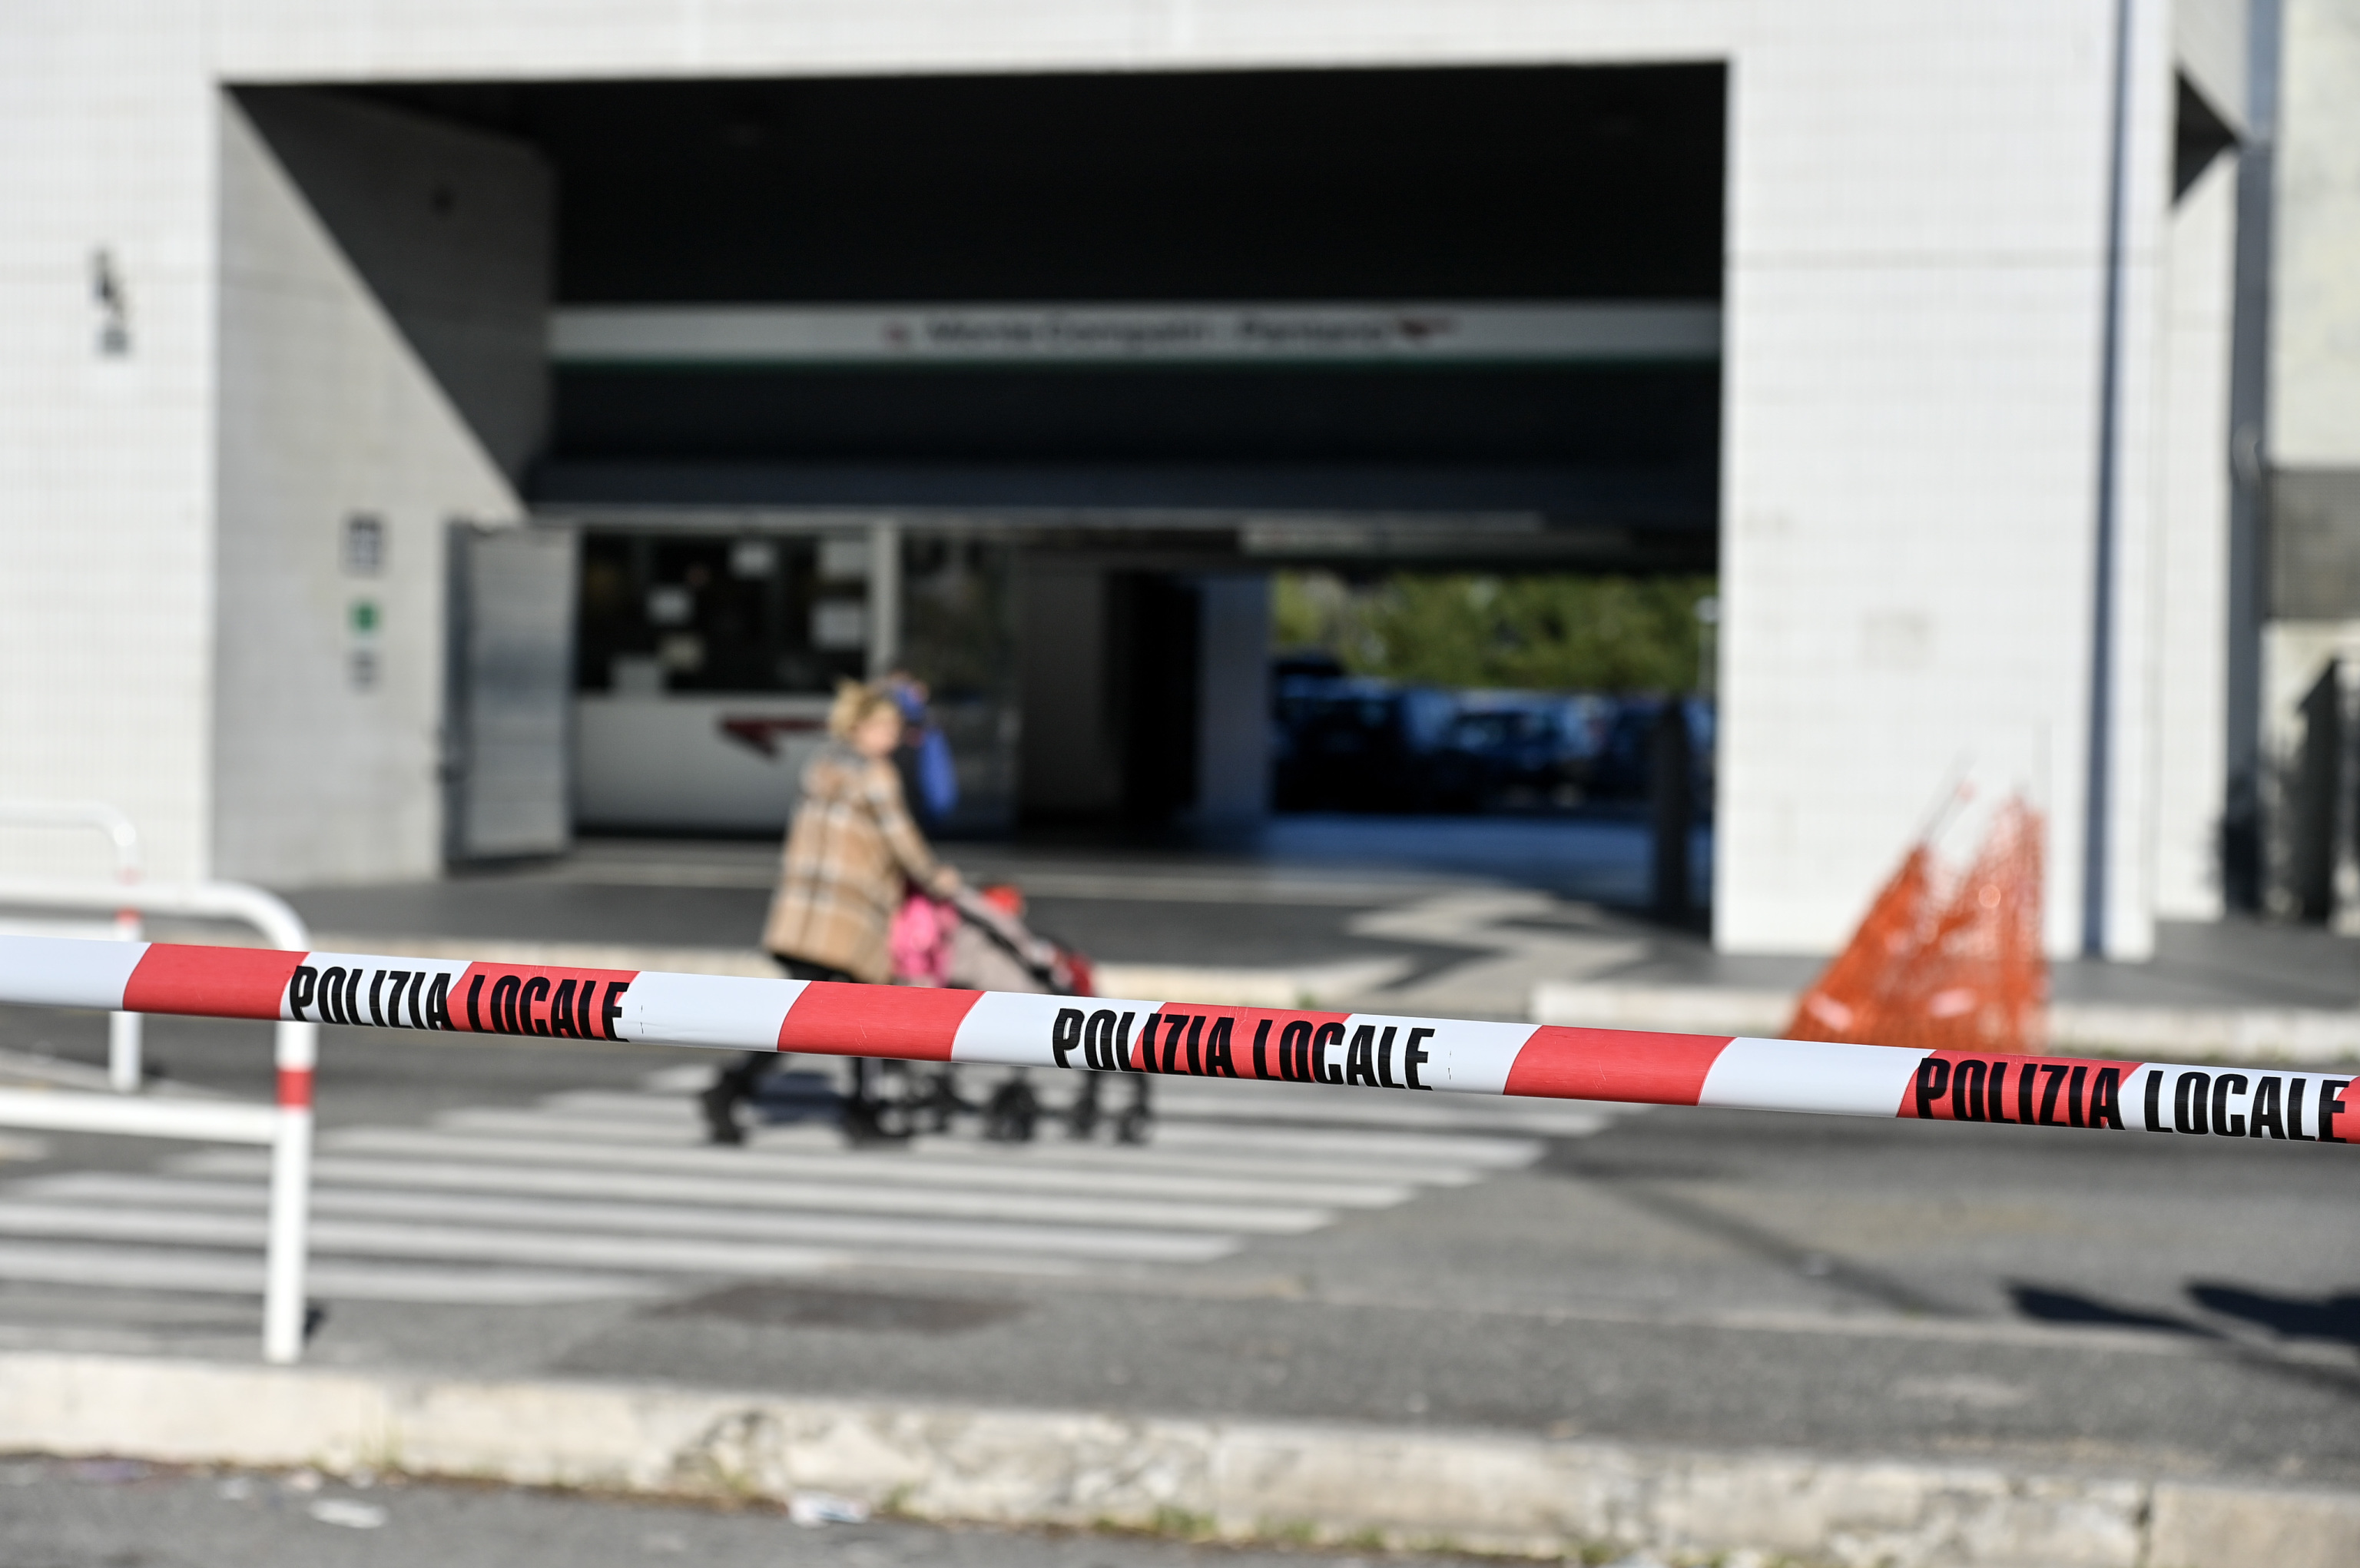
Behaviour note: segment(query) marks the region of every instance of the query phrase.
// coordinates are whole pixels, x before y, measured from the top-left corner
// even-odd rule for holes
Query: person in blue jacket
[[[955,760],[945,735],[932,720],[928,707],[930,694],[926,685],[905,672],[896,671],[884,680],[904,718],[904,738],[897,764],[904,777],[905,794],[927,826],[938,826],[956,808],[959,794]]]

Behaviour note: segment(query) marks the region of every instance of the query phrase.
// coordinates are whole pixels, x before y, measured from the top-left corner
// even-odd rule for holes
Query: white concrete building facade
[[[2238,216],[2234,151],[2180,181],[2191,93],[2231,135],[2247,126],[2249,16],[2238,0],[1515,0],[1448,6],[1283,0],[1043,0],[988,8],[887,0],[22,0],[0,26],[0,797],[104,797],[142,822],[159,875],[225,874],[288,884],[434,875],[442,861],[448,525],[521,525],[535,510],[522,476],[546,418],[530,373],[551,304],[533,239],[563,195],[529,147],[464,126],[408,123],[333,214],[288,148],[331,165],[353,106],[294,133],[259,125],[251,89],[405,84],[960,78],[1712,64],[1726,73],[1717,488],[1721,620],[1716,941],[1732,951],[1824,950],[1840,942],[1961,759],[2026,789],[2049,814],[2049,943],[2143,957],[2157,918],[2217,915],[2231,719],[2230,384]],[[1256,727],[1230,703],[1212,715],[1196,757],[1210,808],[1251,811],[1211,758],[1250,758]],[[448,232],[412,254],[396,226],[366,244],[371,203],[442,204]],[[2304,462],[2352,466],[2353,419],[2323,411],[2286,426]],[[1259,636],[1264,610],[1229,586],[1207,597],[1205,621]],[[2288,265],[2335,271],[2340,239],[2293,230]],[[2350,45],[2351,17],[2300,0],[2289,10]]]

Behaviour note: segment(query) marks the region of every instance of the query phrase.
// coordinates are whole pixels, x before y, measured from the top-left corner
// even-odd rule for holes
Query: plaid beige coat
[[[846,747],[831,743],[805,768],[801,796],[784,849],[781,873],[763,935],[763,947],[780,956],[841,970],[866,982],[890,980],[889,929],[909,883],[930,884],[939,868],[904,805],[900,777],[890,762],[868,760]]]

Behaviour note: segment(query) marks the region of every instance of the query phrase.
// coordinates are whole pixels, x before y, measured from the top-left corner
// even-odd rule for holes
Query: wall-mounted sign
[[[1109,364],[1716,361],[1721,353],[1721,313],[1718,304],[1672,302],[1511,302],[813,306],[595,306],[561,309],[552,314],[551,358],[565,365],[824,365],[1104,363]]]
[[[358,576],[377,576],[386,565],[387,534],[383,518],[374,513],[354,513],[345,518],[343,540],[343,566],[348,574]]]
[[[847,651],[867,648],[869,637],[869,609],[864,601],[824,598],[812,603],[810,638],[813,647],[831,651]]]
[[[355,598],[349,605],[347,621],[349,635],[346,658],[347,683],[355,691],[372,691],[379,685],[380,668],[379,637],[381,620],[378,604],[370,598]]]

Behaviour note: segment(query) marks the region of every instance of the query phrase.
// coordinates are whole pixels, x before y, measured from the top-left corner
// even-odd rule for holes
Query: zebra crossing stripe
[[[314,1214],[355,1218],[459,1222],[489,1226],[557,1229],[847,1246],[895,1245],[1154,1262],[1196,1263],[1225,1256],[1238,1248],[1232,1237],[1207,1233],[842,1214],[774,1208],[730,1208],[688,1203],[541,1198],[495,1193],[334,1185],[322,1189],[313,1204]],[[52,1202],[89,1201],[259,1214],[265,1198],[248,1182],[192,1178],[91,1173],[46,1179],[25,1190],[33,1199]]]
[[[901,1149],[890,1166],[848,1167],[830,1134],[774,1135],[755,1148],[721,1152],[682,1146],[687,1124],[670,1133],[637,1126],[625,1143],[610,1123],[537,1119],[528,1111],[465,1111],[446,1115],[435,1129],[346,1130],[329,1142],[328,1151],[395,1150],[497,1160],[518,1157],[589,1164],[578,1140],[598,1139],[598,1167],[662,1169],[700,1176],[798,1176],[870,1187],[1067,1192],[1083,1187],[1094,1195],[1268,1202],[1275,1187],[1288,1203],[1355,1208],[1382,1207],[1405,1200],[1413,1190],[1398,1163],[1380,1167],[1258,1157],[1252,1146],[1209,1150],[1030,1148],[1021,1163],[986,1158],[970,1146]],[[1469,1185],[1481,1175],[1480,1168],[1421,1162],[1415,1185],[1451,1187]]]
[[[658,1278],[599,1272],[498,1267],[478,1268],[331,1261],[315,1263],[307,1270],[308,1286],[322,1299],[452,1305],[528,1306],[660,1297],[670,1288]],[[92,1246],[79,1244],[0,1241],[0,1277],[21,1284],[246,1296],[260,1290],[265,1266],[252,1252],[213,1253],[176,1246]]]
[[[715,1277],[804,1277],[865,1267],[1051,1277],[1210,1265],[1262,1238],[1308,1234],[1349,1212],[1399,1205],[1425,1188],[1464,1184],[1535,1158],[1542,1146],[1528,1136],[1471,1136],[1446,1112],[1425,1140],[1393,1128],[1365,1129],[1375,1140],[1348,1159],[1334,1140],[1356,1128],[1256,1123],[1224,1127],[1209,1102],[1164,1128],[1192,1148],[1038,1145],[1019,1151],[945,1139],[881,1157],[847,1154],[828,1129],[762,1124],[750,1148],[706,1148],[676,1069],[639,1092],[567,1090],[527,1108],[457,1108],[429,1127],[344,1127],[323,1137],[315,1171],[315,1292],[360,1299],[498,1303],[646,1298],[701,1288]],[[251,1245],[265,1213],[257,1154],[223,1150],[178,1157],[158,1173],[88,1171],[38,1176],[0,1191],[0,1264],[27,1283],[191,1291],[247,1289],[256,1270],[236,1249]]]
[[[749,1169],[717,1190],[710,1175],[613,1172],[594,1164],[595,1155],[577,1148],[564,1164],[532,1164],[489,1157],[422,1159],[414,1154],[379,1157],[334,1154],[321,1156],[314,1168],[319,1180],[492,1191],[530,1190],[555,1195],[643,1197],[847,1213],[917,1215],[1131,1226],[1164,1230],[1284,1235],[1307,1233],[1332,1222],[1333,1212],[1325,1207],[1279,1203],[1212,1202],[1110,1197],[1079,1191],[1054,1193],[964,1189],[948,1185],[921,1189],[865,1185],[853,1179],[830,1181],[767,1179]],[[209,1175],[256,1174],[262,1168],[259,1159],[227,1151],[193,1157],[187,1168]]]

